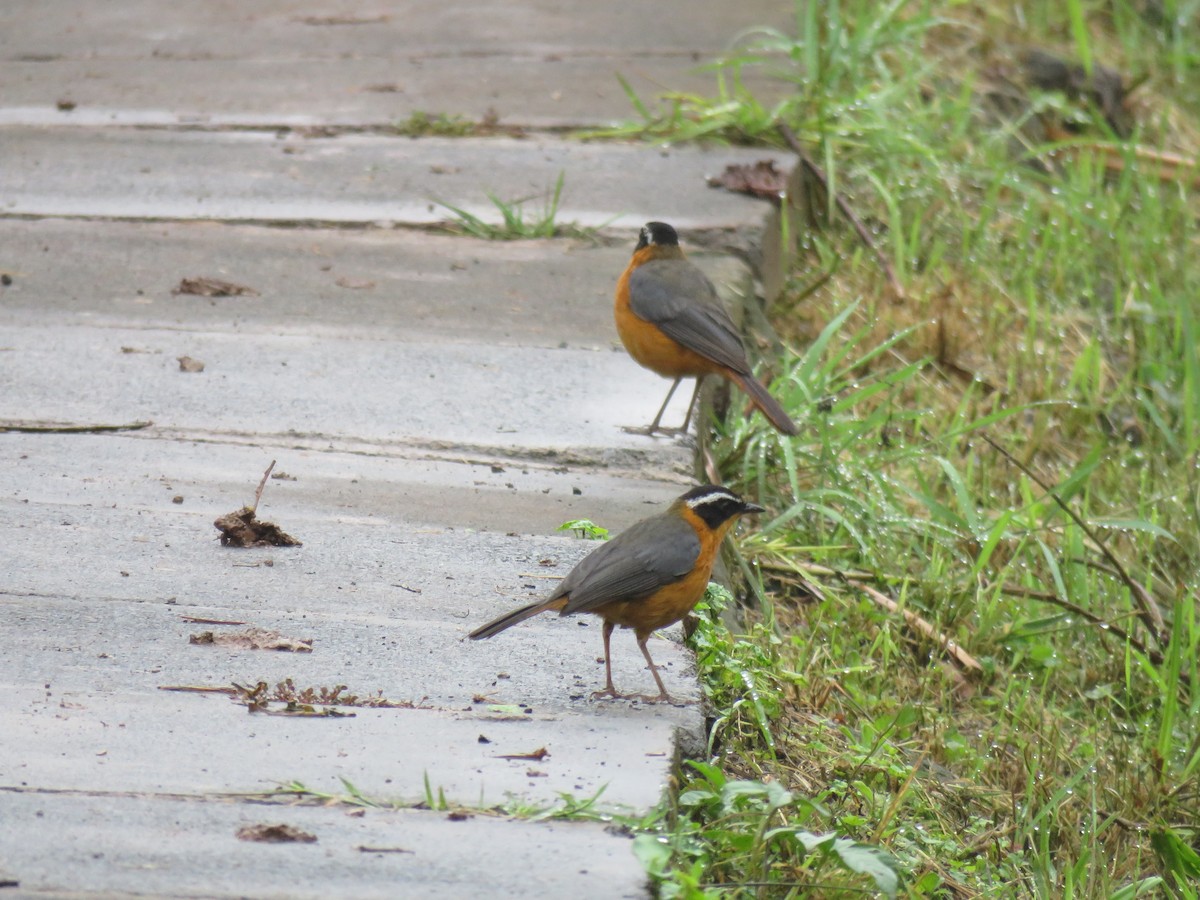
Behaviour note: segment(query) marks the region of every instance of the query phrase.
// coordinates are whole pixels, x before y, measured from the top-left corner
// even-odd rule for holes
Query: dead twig
[[[940,646],[944,652],[963,668],[976,673],[982,672],[982,665],[955,641],[938,630],[929,622],[910,610],[901,608],[899,604],[883,593],[866,584],[855,584],[854,586],[866,593],[875,603],[891,613],[900,613],[911,627]]]
[[[1053,487],[1049,485],[1028,467],[985,433],[981,435],[986,442],[1050,496],[1056,503],[1088,537],[1112,566],[1115,574],[1128,588],[1133,596],[1144,625],[1159,646],[1163,644],[1166,630],[1164,620],[1156,602],[1139,583],[1132,578],[1121,562],[1093,528],[1061,498]]]
[[[862,242],[874,256],[882,269],[897,299],[905,299],[905,292],[896,275],[892,263],[877,246],[867,228],[854,212],[845,196],[838,192],[834,192],[834,199],[838,208],[850,223]],[[785,123],[779,122],[777,128],[787,144],[796,153],[805,169],[822,184],[825,190],[829,190],[828,180],[824,172],[812,159],[794,132]]]
[[[15,422],[0,422],[0,431],[22,433],[98,433],[140,430],[152,426],[153,421],[139,421],[123,424],[82,424],[78,425],[64,424],[42,424]]]
[[[254,504],[249,508],[255,513],[259,503],[266,483],[277,461],[273,459],[264,473],[255,493]]]

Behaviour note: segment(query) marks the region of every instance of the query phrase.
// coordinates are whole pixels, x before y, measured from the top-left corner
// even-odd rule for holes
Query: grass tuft
[[[1200,626],[1196,610],[1200,568],[1200,232],[1196,219],[1200,146],[1200,7],[1194,4],[976,5],[851,0],[797,6],[795,34],[759,31],[716,67],[713,97],[671,96],[665,108],[629,95],[639,118],[609,134],[660,141],[715,140],[780,144],[780,122],[798,135],[826,182],[794,178],[785,223],[797,251],[771,315],[786,344],[799,348],[771,387],[802,429],[788,440],[734,411],[719,423],[714,453],[729,484],[771,510],[739,549],[749,593],[739,621],[706,612],[693,639],[715,715],[707,757],[686,768],[675,806],[640,847],[663,896],[825,896],[872,882],[838,881],[798,841],[755,838],[804,830],[887,851],[907,896],[1195,897],[1200,863]],[[841,195],[904,289],[898,293],[834,201]],[[769,69],[787,84],[756,98],[746,86]],[[723,784],[749,783],[747,806],[726,809]],[[1104,100],[1105,72],[1121,79],[1120,103]]]

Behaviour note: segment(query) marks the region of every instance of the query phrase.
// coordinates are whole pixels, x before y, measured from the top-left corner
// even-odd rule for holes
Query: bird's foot
[[[683,436],[688,436],[691,432],[686,428],[679,428],[643,426],[622,426],[622,431],[626,433],[650,437],[661,436],[671,438]]]
[[[616,699],[627,699],[629,696],[618,692],[614,687],[610,686],[603,689],[592,692],[589,696],[589,700]]]
[[[647,704],[668,703],[675,706],[686,706],[696,702],[691,700],[679,700],[665,692],[655,695],[632,693],[627,694],[619,692],[614,688],[607,688],[593,692],[590,696],[591,701],[606,699],[639,701]]]

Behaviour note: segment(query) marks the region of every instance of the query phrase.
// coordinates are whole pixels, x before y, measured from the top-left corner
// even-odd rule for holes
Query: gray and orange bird
[[[602,617],[606,686],[592,697],[638,698],[651,702],[671,700],[646,644],[653,631],[679,621],[703,598],[720,544],[740,515],[764,511],[761,506],[746,502],[723,486],[699,486],[689,491],[673,502],[667,510],[637,523],[605,543],[578,563],[549,597],[514,610],[476,629],[469,636],[474,640],[489,638],[541,612],[556,611],[563,616],[578,613],[593,613]],[[610,636],[617,626],[633,629],[640,648],[660,691],[657,696],[620,694],[613,684],[610,650]]]
[[[631,429],[649,434],[686,431],[703,376],[717,374],[739,386],[776,429],[786,435],[797,435],[798,428],[782,407],[752,374],[741,337],[719,298],[711,281],[683,255],[675,228],[663,222],[649,222],[642,228],[631,261],[617,282],[614,311],[617,331],[627,351],[640,365],[674,381],[661,408],[647,429]],[[679,383],[684,377],[696,377],[697,383],[682,429],[659,428],[662,416]]]

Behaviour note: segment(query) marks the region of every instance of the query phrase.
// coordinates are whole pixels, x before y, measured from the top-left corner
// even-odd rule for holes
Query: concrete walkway
[[[749,25],[787,26],[787,5],[771,2],[360,4],[264,0],[244,5],[11,0],[0,11],[0,269],[12,282],[0,289],[0,878],[3,896],[642,897],[647,885],[627,839],[598,824],[265,801],[280,783],[415,805],[431,790],[452,805],[530,809],[600,794],[600,807],[645,812],[658,802],[680,744],[703,740],[700,708],[588,701],[604,680],[599,627],[591,620],[541,618],[485,644],[462,640],[472,626],[545,591],[591,548],[556,527],[582,516],[619,531],[684,490],[694,465],[687,446],[622,432],[651,418],[667,386],[620,350],[611,319],[611,290],[644,220],[675,222],[689,240],[752,242],[767,210],[757,202],[706,188],[704,176],[763,153],[578,143],[558,136],[563,127],[631,117],[616,71],[648,98],[666,89],[709,91],[711,78],[693,71]],[[509,199],[544,193],[563,174],[560,222],[603,225],[614,241],[485,242],[417,229],[447,216],[436,200],[497,218],[486,192]],[[384,698],[411,708],[342,707],[344,719],[253,715],[227,694],[163,691],[163,687],[285,682]],[[258,512],[304,542],[301,548],[235,551],[218,546],[212,520],[249,502],[269,461],[278,460]],[[406,138],[385,133],[417,110],[499,120],[531,130],[528,138]],[[240,622],[313,642],[309,653],[192,644],[191,636],[242,629],[188,619]],[[665,639],[652,647],[673,694],[699,698],[689,654]],[[613,639],[617,685],[651,687],[631,636]],[[271,845],[238,839],[242,826],[284,822],[318,840]],[[218,298],[174,292],[184,277],[232,281],[256,293]],[[696,257],[727,290],[746,290],[748,273],[732,257]],[[154,423],[128,431],[62,431],[62,427]],[[203,372],[182,372],[178,357],[203,361]]]

